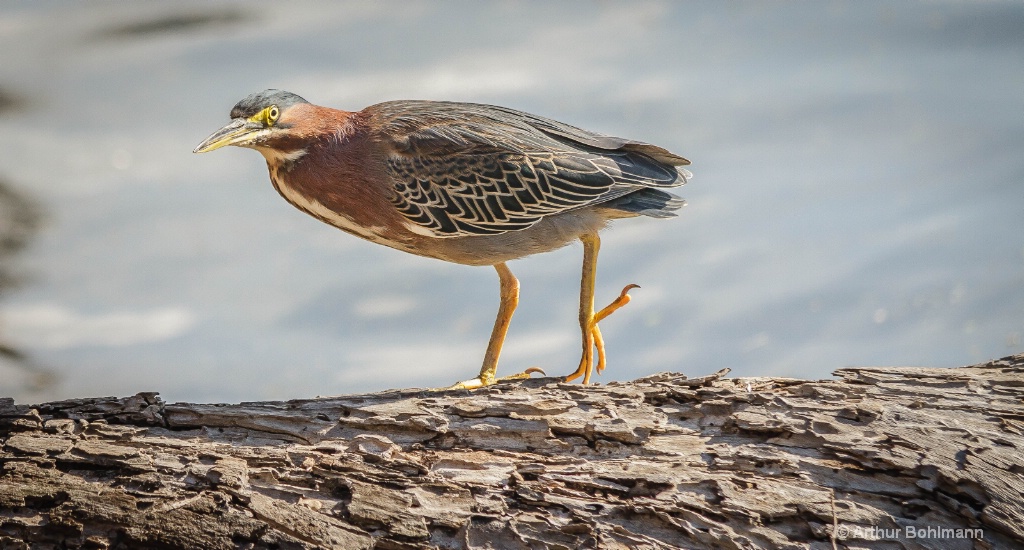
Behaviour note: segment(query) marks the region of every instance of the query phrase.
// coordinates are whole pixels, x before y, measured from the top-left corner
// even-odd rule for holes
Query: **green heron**
[[[687,183],[689,161],[655,145],[595,133],[553,120],[502,107],[479,104],[432,101],[391,101],[350,112],[313,105],[294,93],[268,89],[245,98],[232,107],[231,122],[206,139],[193,150],[198,154],[231,145],[255,149],[265,157],[274,187],[292,205],[318,219],[361,238],[405,252],[467,265],[491,265],[498,271],[501,298],[498,313],[478,377],[452,386],[473,389],[503,380],[528,378],[535,369],[497,379],[498,358],[519,296],[519,283],[505,262],[525,256],[550,251],[580,239],[584,249],[579,314],[584,349],[578,369],[565,379],[567,383],[583,375],[583,383],[605,368],[605,347],[597,322],[629,301],[629,284],[610,305],[595,313],[594,296],[600,230],[612,219],[642,216],[669,218],[686,202],[662,190]]]

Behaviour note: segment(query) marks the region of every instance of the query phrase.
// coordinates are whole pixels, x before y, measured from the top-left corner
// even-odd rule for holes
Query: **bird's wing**
[[[676,168],[689,162],[653,145],[591,133],[571,126],[505,108],[482,105],[435,102],[394,102],[377,107],[383,114],[384,133],[392,141],[388,164],[394,183],[393,205],[406,219],[439,237],[497,234],[528,228],[546,216],[610,200],[646,187],[673,187],[685,183],[686,171]]]

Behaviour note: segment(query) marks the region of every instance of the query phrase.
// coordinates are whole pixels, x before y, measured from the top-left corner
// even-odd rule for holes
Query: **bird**
[[[687,203],[665,189],[681,186],[692,177],[687,159],[649,143],[605,135],[510,108],[477,103],[418,100],[385,101],[353,112],[316,105],[291,92],[271,88],[245,97],[230,110],[230,122],[201,142],[192,152],[201,154],[230,145],[257,150],[265,158],[272,184],[285,201],[317,219],[362,239],[412,254],[472,266],[494,266],[501,290],[498,312],[478,376],[450,387],[471,390],[508,380],[523,380],[543,370],[536,368],[498,378],[498,360],[519,296],[519,282],[507,265],[510,260],[551,251],[580,240],[583,248],[579,317],[583,351],[578,368],[563,381],[589,384],[594,371],[602,372],[606,365],[605,343],[597,323],[629,302],[634,284],[627,285],[609,305],[595,312],[595,286],[601,230],[614,220],[633,217],[670,218]]]

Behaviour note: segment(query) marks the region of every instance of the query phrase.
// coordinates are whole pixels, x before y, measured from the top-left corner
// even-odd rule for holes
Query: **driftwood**
[[[724,378],[725,372],[692,380],[678,374],[660,374],[631,382],[581,387],[543,378],[470,392],[393,391],[364,395],[230,405],[166,404],[153,392],[125,398],[79,399],[25,407],[0,399],[0,548],[753,548],[1024,548],[1024,359],[1023,355],[959,369],[851,368],[837,370],[838,380],[814,381],[772,378]]]

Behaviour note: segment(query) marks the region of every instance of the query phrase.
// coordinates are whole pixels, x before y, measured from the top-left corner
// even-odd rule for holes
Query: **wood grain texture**
[[[836,371],[837,380],[814,381],[773,378],[725,378],[725,372],[693,380],[679,374],[660,374],[629,382],[584,387],[540,379],[469,392],[408,390],[302,400],[221,405],[164,402],[153,392],[122,398],[79,399],[28,406],[0,399],[0,548],[367,548],[1007,548],[1024,546],[1024,360],[1023,355],[959,369],[895,368],[847,368]],[[908,530],[950,529],[927,538],[906,536]]]

